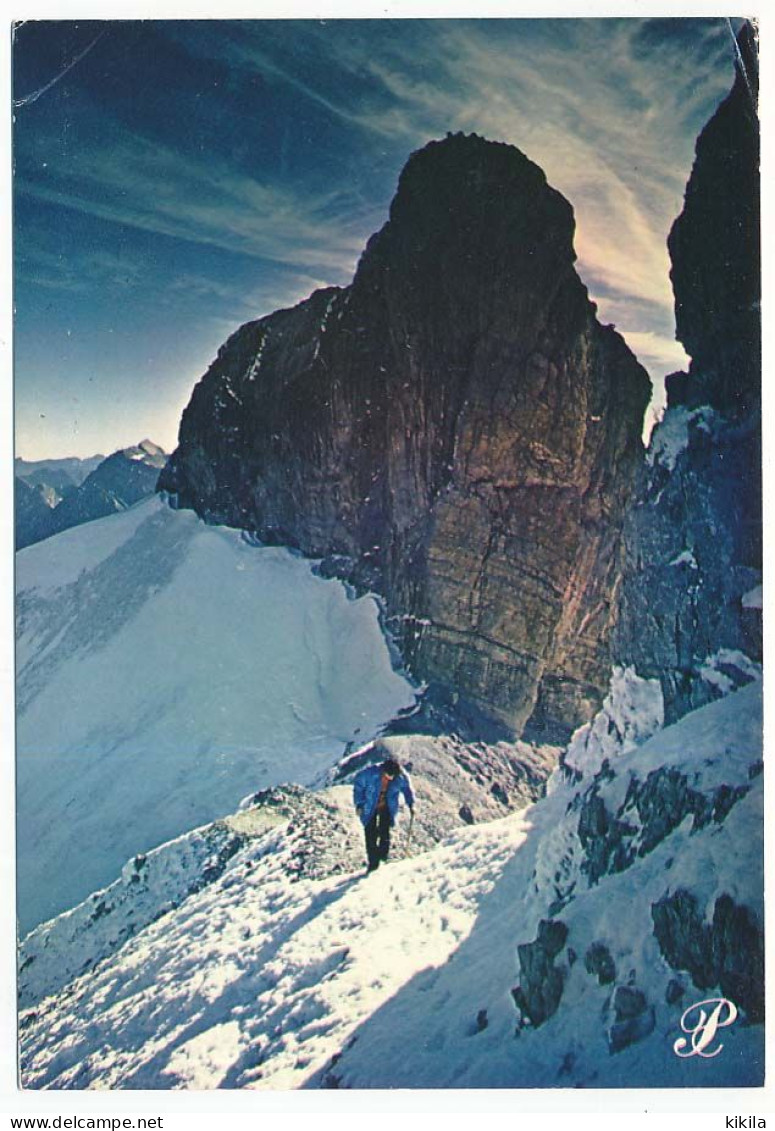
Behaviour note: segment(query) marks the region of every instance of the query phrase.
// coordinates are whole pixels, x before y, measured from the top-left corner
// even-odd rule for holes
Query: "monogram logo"
[[[722,1042],[711,1048],[719,1030],[733,1024],[738,1017],[738,1010],[734,1003],[724,998],[704,1000],[687,1008],[681,1018],[681,1029],[688,1037],[680,1037],[674,1042],[673,1049],[676,1055],[682,1058],[697,1056],[704,1058],[715,1058],[724,1048]]]

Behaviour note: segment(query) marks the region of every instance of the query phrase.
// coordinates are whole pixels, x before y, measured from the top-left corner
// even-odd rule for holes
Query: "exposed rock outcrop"
[[[585,969],[588,973],[596,976],[600,985],[605,985],[613,982],[616,977],[616,967],[609,950],[603,943],[597,941],[588,948],[584,958]]]
[[[537,937],[533,942],[521,944],[517,948],[520,967],[520,985],[512,990],[514,1000],[524,1019],[537,1028],[557,1011],[561,1000],[567,969],[562,965],[555,965],[555,960],[565,946],[568,935],[568,927],[560,920],[542,920],[539,925]]]
[[[625,522],[627,557],[614,652],[620,661],[634,665],[641,675],[662,680],[667,722],[719,695],[727,678],[736,686],[747,679],[746,658],[761,660],[761,570],[762,566],[760,288],[759,229],[759,136],[756,106],[758,71],[754,34],[747,24],[738,37],[737,76],[732,90],[701,134],[681,216],[674,223],[669,241],[676,306],[677,336],[691,355],[690,371],[667,378],[668,409],[653,435],[634,505]]]
[[[759,1025],[764,1015],[763,859],[761,839],[763,795],[760,754],[761,682],[753,683],[653,734],[637,746],[631,739],[651,689],[637,689],[634,675],[615,683],[605,715],[612,726],[601,729],[597,720],[577,733],[542,805],[554,808],[554,821],[541,832],[528,885],[533,914],[521,918],[515,942],[520,984],[512,992],[518,1011],[518,1031],[524,1042],[526,1018],[534,1028],[573,1033],[573,1009],[583,1000],[585,1011],[601,1020],[608,1054],[616,1058],[632,1046],[658,1041],[670,1048],[681,1033],[681,1018],[686,1009],[709,998],[727,998],[744,1025]],[[578,1056],[578,1045],[569,1039],[568,1052]]]
[[[655,1029],[655,1014],[654,1007],[649,1005],[645,994],[635,987],[618,986],[613,998],[614,1021],[607,1033],[610,1054],[618,1053],[630,1045],[647,1037]]]
[[[469,704],[519,734],[530,720],[533,733],[554,740],[594,713],[608,682],[613,601],[621,570],[621,523],[641,456],[640,427],[649,392],[648,377],[613,328],[601,326],[574,267],[572,208],[546,181],[543,172],[515,148],[457,134],[414,153],[402,174],[387,225],[369,241],[350,288],[320,290],[298,306],[245,325],[230,339],[196,389],[182,419],[179,446],[159,483],[183,506],[326,560],[323,567],[381,592],[407,659],[417,676],[432,683],[442,701]]]
[[[593,884],[603,875],[626,870],[639,857],[649,853],[691,814],[693,832],[713,822],[722,822],[734,804],[747,794],[749,785],[730,786],[724,782],[712,793],[703,793],[690,787],[686,775],[673,768],[663,768],[650,772],[643,783],[634,776],[630,781],[624,800],[614,814],[609,813],[595,782],[586,793],[579,795],[580,805],[578,832],[579,840],[586,853],[583,869]]]
[[[763,926],[758,917],[745,905],[739,905],[725,892],[715,901],[712,917],[701,907],[693,894],[685,889],[679,889],[652,905],[651,911],[655,935],[662,954],[671,967],[688,972],[698,990],[707,990],[718,986],[723,994],[744,1010],[752,1023],[764,1020],[764,941]]]

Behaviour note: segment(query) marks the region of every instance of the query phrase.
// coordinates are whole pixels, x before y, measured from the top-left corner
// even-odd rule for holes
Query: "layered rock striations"
[[[691,356],[690,370],[667,378],[668,408],[651,441],[635,502],[625,526],[628,559],[614,650],[620,661],[633,664],[643,676],[661,678],[668,722],[752,676],[750,660],[761,661],[762,500],[761,495],[761,358],[759,226],[759,135],[756,105],[758,78],[756,47],[751,28],[745,25],[739,37],[734,88],[701,133],[681,215],[674,224],[669,240],[676,305],[677,336]]]
[[[320,290],[303,303],[248,324],[231,337],[195,390],[181,421],[179,446],[158,484],[200,514],[325,559],[324,568],[381,593],[411,669],[444,699],[486,714],[517,734],[527,726],[554,739],[594,713],[609,680],[612,619],[622,562],[621,526],[642,452],[639,432],[650,389],[647,375],[612,328],[601,326],[573,265],[573,212],[566,199],[548,186],[541,170],[513,147],[457,134],[413,154],[402,174],[387,224],[368,243],[351,287]]]

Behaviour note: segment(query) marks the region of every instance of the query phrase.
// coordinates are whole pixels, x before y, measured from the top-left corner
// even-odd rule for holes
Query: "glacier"
[[[17,711],[18,917],[22,934],[111,881],[127,859],[232,810],[248,792],[284,781],[307,782],[337,759],[347,744],[365,740],[416,698],[408,680],[393,669],[375,598],[353,598],[341,583],[316,576],[311,563],[283,548],[254,545],[236,530],[212,526],[156,497],[129,510],[62,533],[17,554]]]

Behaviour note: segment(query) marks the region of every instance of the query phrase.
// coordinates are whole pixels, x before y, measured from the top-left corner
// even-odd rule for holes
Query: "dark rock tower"
[[[647,375],[614,329],[601,326],[574,267],[572,208],[531,161],[513,147],[459,134],[429,145],[409,158],[386,224],[368,243],[351,287],[318,291],[303,303],[244,326],[228,341],[196,389],[182,419],[179,445],[159,485],[205,517],[255,531],[261,539],[297,547],[356,584],[380,592],[411,669],[459,712],[492,718],[507,730],[560,738],[595,711],[608,684],[615,596],[622,566],[621,526],[642,452],[640,432],[650,389]]]
[[[758,73],[755,37],[749,24],[737,36],[735,86],[700,134],[682,211],[668,238],[675,295],[677,336],[691,355],[690,371],[667,378],[668,412],[653,436],[635,505],[628,516],[625,530],[628,555],[614,653],[620,661],[634,664],[641,675],[662,680],[668,722],[716,696],[718,680],[745,681],[747,664],[738,665],[736,653],[760,661],[762,646],[761,606],[756,597],[762,567],[761,424],[761,344],[760,289]],[[716,655],[717,674],[708,679],[708,659]]]

